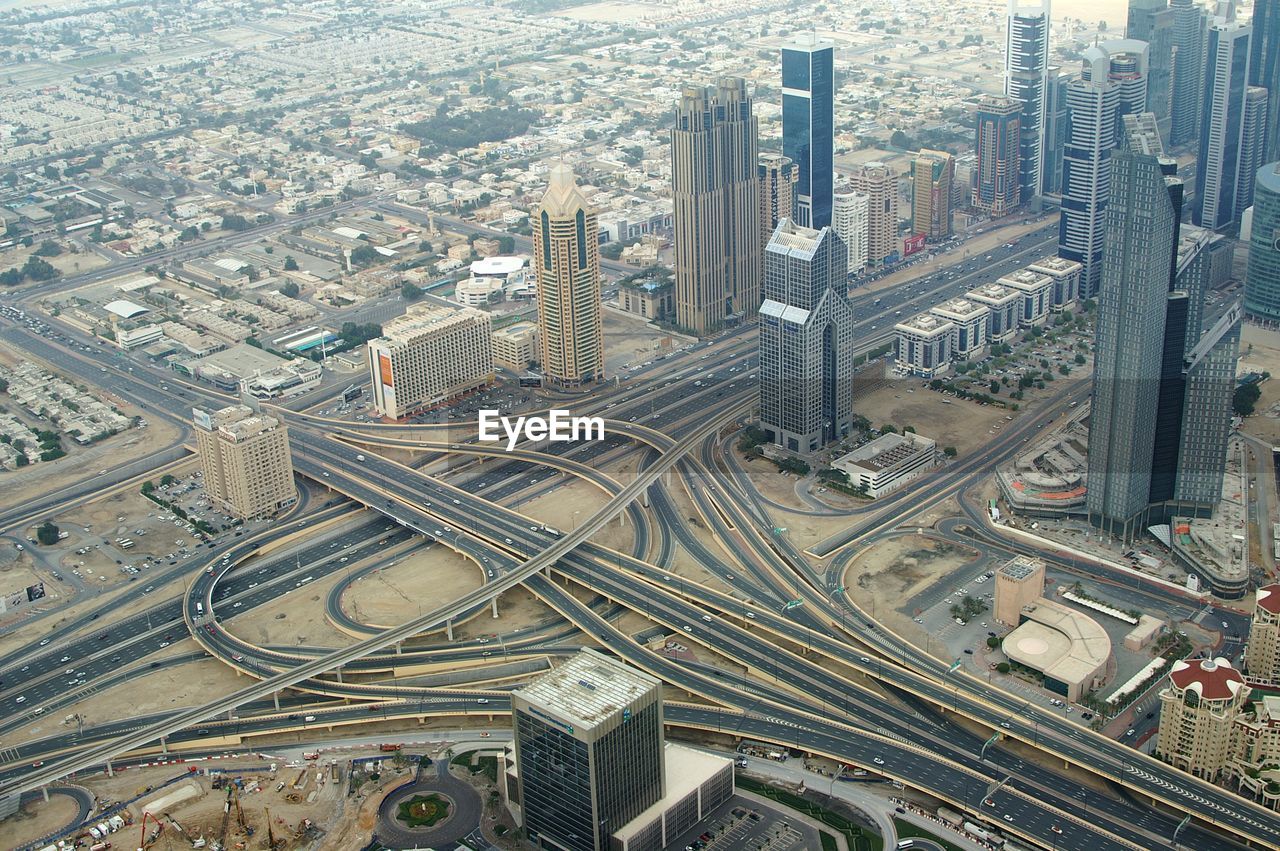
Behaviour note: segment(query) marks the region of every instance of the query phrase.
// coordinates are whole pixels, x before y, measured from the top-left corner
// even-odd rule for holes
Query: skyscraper
[[[1118,39],[1104,42],[1099,46],[1108,54],[1108,78],[1118,91],[1117,114],[1118,123],[1125,115],[1149,112],[1149,44],[1133,39]]]
[[[597,213],[591,209],[569,166],[561,162],[550,169],[548,188],[532,218],[534,265],[537,276],[539,328],[542,368],[545,379],[554,386],[565,388],[582,387],[604,377],[604,360]]]
[[[798,167],[786,156],[771,152],[758,155],[758,171],[760,209],[761,253],[767,244],[780,219],[794,217],[794,205],[795,189],[798,178]]]
[[[1249,80],[1250,84],[1264,88],[1268,91],[1267,128],[1264,134],[1266,144],[1262,162],[1272,162],[1280,159],[1280,0],[1254,0],[1252,25],[1253,31]]]
[[[1199,121],[1204,73],[1204,43],[1208,14],[1193,0],[1170,0],[1170,7],[1174,17],[1173,41],[1175,49],[1173,86],[1171,105],[1171,144],[1177,146],[1199,142]]]
[[[1047,195],[1057,195],[1061,194],[1064,149],[1066,140],[1067,118],[1067,103],[1066,99],[1067,87],[1072,77],[1062,73],[1061,67],[1053,66],[1049,69],[1046,103],[1044,158],[1042,190]]]
[[[764,301],[760,310],[760,420],[770,441],[790,451],[802,453],[814,452],[830,441],[848,436],[852,421],[853,309],[845,297],[847,256],[845,245],[829,228],[816,230],[785,221],[780,223],[765,251]]]
[[[515,753],[519,774],[519,799],[529,840],[541,847],[549,846],[567,851],[608,851],[612,834],[664,796],[664,772],[662,686],[660,680],[591,649],[585,649],[511,695]]]
[[[924,233],[928,241],[944,240],[951,235],[951,198],[955,164],[953,157],[948,152],[921,149],[913,162],[912,176],[913,180],[913,233]]]
[[[192,410],[205,493],[215,508],[242,520],[268,517],[295,502],[297,497],[286,426],[274,417],[264,415],[244,405],[232,405],[212,413],[199,407]]]
[[[1270,685],[1280,685],[1280,584],[1271,584],[1255,589],[1255,608],[1252,615],[1247,647],[1244,654],[1244,668],[1251,680]]]
[[[1270,323],[1280,322],[1280,162],[1272,162],[1257,171],[1255,184],[1253,222],[1250,238],[1244,298],[1244,309],[1251,316]]]
[[[1111,193],[1105,212],[1105,237],[1095,342],[1095,362],[1088,457],[1088,491],[1085,503],[1091,523],[1127,540],[1142,528],[1150,498],[1153,455],[1165,351],[1166,313],[1174,274],[1182,187],[1172,161],[1164,157],[1153,120],[1149,135],[1133,121],[1126,124],[1133,129],[1126,146],[1111,152]]]
[[[832,229],[845,245],[848,253],[848,274],[856,274],[862,272],[868,264],[868,239],[870,198],[865,194],[848,189],[836,192],[834,196]]]
[[[1019,177],[1022,199],[1027,200],[1042,193],[1046,98],[1048,81],[1050,20],[1050,0],[1036,0],[1023,4],[1016,0],[1009,0],[1005,50],[1005,95],[1021,103]]]
[[[854,168],[849,177],[849,186],[854,191],[868,196],[868,245],[867,262],[871,265],[879,265],[898,251],[898,198],[897,175],[889,166],[879,162],[872,162]]]
[[[830,225],[834,174],[833,154],[834,138],[834,44],[810,34],[801,34],[795,43],[782,48],[782,99],[783,153],[797,164],[799,172],[796,190],[796,221],[804,227],[821,228]]]
[[[752,112],[752,102],[742,78],[723,78],[715,88],[686,87],[676,108],[671,135],[672,183],[676,300],[676,320],[681,326],[699,335],[715,331],[729,322],[753,316],[759,304],[760,256],[760,196],[757,156],[757,121]]]
[[[1216,230],[1228,227],[1237,221],[1236,197],[1243,131],[1249,59],[1250,26],[1215,17],[1208,27],[1206,40],[1205,75],[1201,110],[1199,154],[1196,161],[1196,179],[1197,197],[1194,212],[1196,224]]]
[[[382,336],[366,342],[374,408],[382,416],[399,419],[455,398],[492,382],[494,378],[491,320],[488,313],[471,307],[456,308],[433,303],[418,303],[410,306],[404,314],[385,323]]]
[[[1255,180],[1258,170],[1265,163],[1266,131],[1266,120],[1268,105],[1268,94],[1266,89],[1250,85],[1246,91],[1241,136],[1240,153],[1235,196],[1235,213],[1234,218],[1238,221],[1246,209],[1253,204]]]
[[[1146,42],[1149,46],[1148,108],[1155,115],[1162,140],[1171,138],[1171,107],[1173,91],[1174,45],[1175,12],[1168,5],[1168,0],[1130,0],[1125,37]]]
[[[1085,50],[1080,78],[1071,81],[1067,88],[1067,123],[1059,233],[1059,256],[1082,264],[1081,295],[1090,298],[1098,293],[1102,275],[1101,263],[1104,238],[1103,220],[1111,184],[1111,150],[1115,147],[1119,91],[1110,79],[1109,56],[1102,47],[1094,46]]]
[[[1181,516],[1209,516],[1221,500],[1231,426],[1232,404],[1243,312],[1239,305],[1233,305],[1207,330],[1199,336],[1199,341],[1185,353],[1182,371],[1184,384],[1183,412],[1179,432],[1177,471],[1171,509]]]
[[[1018,102],[1006,97],[984,95],[971,102],[976,119],[975,152],[978,173],[972,203],[975,208],[986,211],[994,218],[1002,217],[1019,205],[1022,196],[1019,180],[1019,163],[1020,117],[1021,107]]]

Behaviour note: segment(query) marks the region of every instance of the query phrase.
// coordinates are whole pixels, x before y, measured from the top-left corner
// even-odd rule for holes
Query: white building
[[[1052,304],[1053,286],[1053,279],[1047,275],[1027,269],[1021,269],[1002,277],[996,282],[1020,293],[1021,299],[1017,314],[1018,325],[1025,328],[1044,325]]]
[[[900,371],[926,378],[931,378],[947,373],[951,368],[952,347],[956,326],[953,322],[930,313],[923,313],[895,325],[896,337],[896,366]]]
[[[848,250],[848,274],[858,274],[867,266],[868,258],[869,196],[863,193],[849,190],[833,194],[832,229],[845,244]]]
[[[382,337],[368,341],[369,363],[375,409],[382,415],[394,419],[405,417],[488,384],[493,381],[493,359],[490,320],[488,314],[470,307],[453,308],[433,303],[412,305],[405,314],[385,323]]]
[[[980,355],[987,345],[987,333],[990,320],[990,311],[986,306],[964,298],[953,298],[931,309],[931,314],[955,325],[951,348],[953,357],[957,359],[971,359]]]
[[[495,277],[480,277],[472,276],[457,283],[455,287],[454,300],[461,305],[472,307],[484,307],[504,299],[504,287],[502,279]]]
[[[1053,281],[1051,309],[1055,312],[1071,309],[1080,296],[1080,286],[1083,266],[1075,261],[1051,255],[1028,266],[1029,270],[1049,276]]]
[[[909,432],[901,435],[893,433],[883,435],[863,446],[833,461],[831,466],[848,474],[850,485],[855,488],[864,487],[867,495],[876,498],[892,491],[933,468],[936,462],[935,441]]]
[[[1018,309],[1021,305],[1022,293],[996,283],[981,285],[965,294],[965,298],[986,306],[990,310],[987,332],[988,341],[992,343],[1002,343],[1010,339],[1016,334],[1018,327]]]

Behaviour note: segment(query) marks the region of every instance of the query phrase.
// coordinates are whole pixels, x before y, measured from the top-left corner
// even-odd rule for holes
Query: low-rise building
[[[923,313],[895,325],[896,339],[896,367],[901,372],[926,378],[932,378],[949,372],[951,368],[952,348],[956,327],[953,322],[932,313]]]
[[[1271,584],[1257,589],[1255,593],[1255,604],[1249,634],[1248,643],[1244,656],[1244,669],[1251,681],[1268,685],[1280,685],[1280,584]]]
[[[985,305],[990,310],[987,337],[990,343],[1004,343],[1016,334],[1018,327],[1018,309],[1021,304],[1022,293],[997,283],[983,284],[964,295],[969,300]]]
[[[1103,684],[1111,652],[1111,642],[1108,634],[1095,620],[1078,611],[1042,597],[1019,611],[1019,626],[1007,635],[1002,642],[1002,650],[1011,661],[1042,674],[1044,687],[1072,702],[1078,701],[1084,694]]]
[[[1051,307],[1055,313],[1072,308],[1080,295],[1080,284],[1083,266],[1078,262],[1057,256],[1052,255],[1028,265],[1027,269],[1050,277],[1053,281]]]
[[[537,359],[539,350],[538,335],[538,325],[534,322],[521,322],[493,331],[492,336],[493,358],[495,364],[521,374]]]
[[[981,356],[987,345],[987,331],[990,321],[990,311],[986,306],[964,298],[954,298],[932,308],[929,312],[933,315],[955,325],[952,342],[952,356],[957,359],[973,359]]]
[[[1022,611],[1043,596],[1045,580],[1045,566],[1042,560],[1019,555],[1012,558],[996,571],[994,597],[993,616],[996,621],[1007,626],[1016,626],[1020,623]]]
[[[1020,293],[1021,297],[1017,312],[1017,322],[1020,327],[1027,328],[1044,325],[1052,306],[1053,290],[1053,277],[1028,269],[1021,269],[1001,277],[997,283]]]
[[[851,487],[864,490],[868,496],[875,498],[895,490],[934,467],[936,463],[935,441],[911,432],[903,434],[885,434],[832,462],[832,467],[847,473]]]
[[[648,278],[635,281],[630,281],[620,284],[618,292],[619,307],[625,311],[652,321],[665,318],[674,312],[674,286],[672,281]]]
[[[431,302],[412,305],[405,314],[384,324],[382,337],[371,340],[367,344],[375,410],[385,417],[399,419],[462,395],[492,382],[494,376],[491,326],[488,314],[470,307],[455,308]]]

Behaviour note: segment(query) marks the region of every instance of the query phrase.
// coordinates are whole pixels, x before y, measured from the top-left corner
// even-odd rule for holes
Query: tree
[[[946,446],[943,451],[945,456],[949,458],[954,458],[958,454],[956,447],[952,446]]]
[[[363,245],[354,249],[351,253],[351,262],[356,265],[363,266],[376,262],[381,256],[373,246],[369,245]]]
[[[23,276],[33,281],[49,281],[59,276],[58,270],[42,258],[32,255],[27,260],[21,270]]]
[[[223,229],[233,231],[243,231],[252,227],[252,223],[248,219],[241,215],[233,213],[223,214],[221,221],[221,225]]]
[[[999,646],[999,639],[993,636],[989,636],[986,641],[987,647],[993,649]]]
[[[401,292],[402,297],[405,301],[414,302],[423,296],[423,290],[410,282],[406,282],[402,285]]]
[[[1000,662],[997,666],[996,670],[1002,674],[1007,674],[1010,672],[1011,668],[1010,664],[1007,662]]]
[[[885,424],[882,425],[880,429],[881,433],[885,434],[892,433],[897,433],[897,429],[891,424]]]
[[[280,289],[281,294],[291,298],[295,298],[299,295],[300,289],[297,283],[293,281],[287,281]],[[287,260],[285,268],[288,268],[288,262]]]
[[[160,481],[161,486],[167,486],[171,485],[178,480],[171,474],[165,474]]]
[[[288,255],[285,259],[282,267],[284,271],[296,271],[299,267],[297,261],[292,255]]]
[[[63,250],[59,244],[51,240],[46,240],[35,250],[34,254],[41,257],[52,257],[60,255]]]
[[[999,392],[1001,386],[999,381],[995,379],[992,379],[989,386],[990,391],[993,395]]]
[[[1244,417],[1252,415],[1256,404],[1261,394],[1260,388],[1256,382],[1239,386],[1235,390],[1232,403],[1234,412],[1238,415]]]
[[[55,544],[59,539],[59,535],[60,531],[58,526],[49,521],[47,521],[37,528],[37,539],[41,545],[48,546]]]

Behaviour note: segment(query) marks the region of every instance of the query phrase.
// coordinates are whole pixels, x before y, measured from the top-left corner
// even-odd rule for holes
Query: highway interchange
[[[769,534],[761,501],[748,482],[716,463],[721,427],[739,421],[750,407],[749,336],[743,332],[646,370],[592,400],[610,420],[611,441],[553,454],[534,446],[518,461],[489,461],[472,475],[465,466],[446,482],[374,455],[379,442],[417,441],[428,454],[479,451],[450,441],[448,429],[389,427],[330,423],[288,412],[298,472],[352,500],[323,510],[331,517],[288,520],[267,535],[296,534],[293,523],[336,524],[337,531],[317,530],[295,557],[272,560],[255,554],[263,539],[247,539],[209,552],[207,565],[182,566],[191,579],[182,600],[157,601],[149,631],[132,624],[81,623],[74,639],[1,660],[6,725],[62,692],[66,670],[96,686],[156,652],[167,639],[192,635],[206,652],[263,680],[261,685],[195,711],[89,727],[4,751],[3,790],[34,788],[63,774],[165,737],[165,747],[230,748],[268,730],[297,729],[301,705],[325,727],[380,718],[501,713],[506,705],[501,691],[415,685],[414,678],[442,661],[492,666],[494,647],[472,642],[421,650],[406,638],[478,612],[499,592],[521,582],[574,625],[625,658],[718,707],[691,703],[668,707],[670,723],[770,740],[866,766],[937,795],[1029,840],[1061,847],[1141,848],[1168,845],[1182,814],[1102,794],[1040,762],[1027,760],[954,724],[957,712],[1179,808],[1187,807],[1258,843],[1278,844],[1280,827],[1274,815],[1011,696],[993,690],[887,633],[836,589],[840,571],[820,572],[785,539]],[[305,575],[322,576],[411,531],[470,557],[485,574],[485,587],[441,611],[338,650],[257,647],[235,635],[233,616],[286,592]],[[1087,390],[1075,384],[1043,410],[1020,418],[997,441],[937,474],[926,496],[903,494],[876,504],[822,554],[840,565],[853,546],[886,535],[912,515],[964,489]],[[225,400],[92,345],[73,352],[11,325],[1,333],[57,367],[143,404],[150,414],[183,422],[193,401],[222,405]],[[745,665],[755,676],[734,681],[651,652],[614,628],[611,617],[625,607]],[[505,506],[554,487],[568,474],[587,478],[611,497],[603,510],[569,533],[550,530]],[[562,624],[504,640],[503,662],[561,652]],[[666,572],[675,546],[684,547],[736,592],[732,596]],[[661,475],[669,467],[720,545],[714,550],[688,528]],[[620,511],[627,511],[634,531],[632,553],[616,553],[586,540]],[[625,486],[592,472],[608,459],[639,452],[646,474]],[[1194,823],[1178,837],[1194,847],[1231,847],[1231,841]],[[542,570],[608,597],[586,606]],[[112,628],[134,637],[105,651],[98,633]],[[350,520],[353,503],[362,503],[388,520]],[[365,706],[326,706],[326,697],[365,700]],[[779,604],[792,598],[805,604],[780,615]],[[235,719],[211,720],[237,705]],[[284,684],[298,689],[275,701]],[[12,702],[23,691],[25,710]]]

